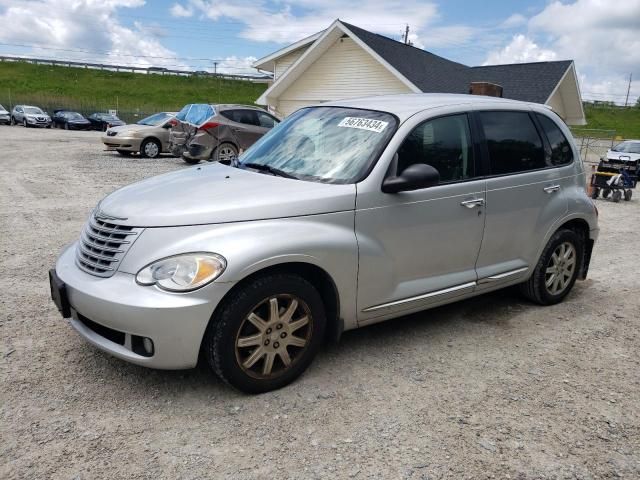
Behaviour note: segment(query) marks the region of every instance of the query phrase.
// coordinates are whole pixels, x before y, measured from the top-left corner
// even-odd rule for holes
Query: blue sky
[[[324,29],[336,18],[399,40],[407,23],[410,27],[410,39],[416,46],[468,65],[575,59],[584,98],[624,101],[629,73],[633,72],[632,101],[640,94],[640,0],[609,1],[599,0],[487,0],[483,2],[455,0],[374,0],[345,2],[340,0],[0,0],[0,54],[35,55],[47,58],[90,60],[108,63],[162,66],[198,70],[212,70],[214,61],[218,62],[218,71],[247,74],[253,61],[303,37]]]

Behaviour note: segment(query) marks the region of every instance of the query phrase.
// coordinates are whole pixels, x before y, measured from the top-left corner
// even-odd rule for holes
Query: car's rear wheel
[[[325,326],[325,311],[320,294],[313,285],[300,276],[291,274],[273,274],[257,278],[246,285],[223,302],[212,319],[205,336],[204,349],[209,364],[219,377],[237,389],[249,393],[260,393],[283,387],[301,375],[314,358],[322,342]]]
[[[133,152],[124,150],[117,149],[116,152],[120,155],[126,157],[127,157],[131,156]]]
[[[229,163],[238,156],[238,150],[236,146],[230,143],[224,143],[215,148],[212,153],[211,160],[220,162]]]
[[[542,305],[550,305],[558,303],[570,292],[578,276],[584,252],[583,240],[575,231],[562,229],[556,232],[548,242],[529,280],[521,285],[521,291],[530,300]]]
[[[140,153],[142,157],[151,158],[156,158],[160,155],[161,151],[161,145],[157,140],[153,139],[146,139],[142,144],[140,148]]]

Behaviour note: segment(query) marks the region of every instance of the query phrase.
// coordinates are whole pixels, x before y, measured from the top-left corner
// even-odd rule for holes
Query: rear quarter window
[[[573,154],[570,143],[563,133],[554,121],[548,117],[542,114],[536,113],[537,118],[549,142],[551,150],[551,155],[549,159],[550,166],[558,166],[570,164],[573,160]]]

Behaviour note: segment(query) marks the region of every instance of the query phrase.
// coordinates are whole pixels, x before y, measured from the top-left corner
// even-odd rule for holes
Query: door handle
[[[474,199],[466,200],[461,202],[461,205],[468,208],[472,208],[484,205],[484,199],[480,198],[481,199]]]
[[[550,194],[559,191],[561,187],[559,186],[561,185],[553,185],[545,187],[544,188],[543,190],[548,194]]]

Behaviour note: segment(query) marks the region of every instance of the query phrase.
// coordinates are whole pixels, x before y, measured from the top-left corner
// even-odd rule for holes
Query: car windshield
[[[368,171],[370,167],[377,159],[397,128],[397,119],[391,114],[375,111],[338,107],[314,107],[299,110],[270,131],[242,155],[238,164],[239,168],[253,168],[263,166],[299,179],[331,183],[353,183],[359,181]]]
[[[612,147],[612,151],[616,152],[625,153],[629,153],[640,154],[640,142],[625,141],[625,142],[620,143],[613,148]]]
[[[81,120],[85,118],[80,114],[76,112],[67,112],[66,115],[68,119],[73,120]]]
[[[6,111],[6,110],[2,104],[0,104],[0,110]]]
[[[99,118],[106,121],[118,121],[120,120],[117,116],[113,115],[105,114],[101,114],[103,115],[99,115]]]
[[[158,126],[165,122],[171,115],[164,113],[159,113],[150,116],[141,120],[136,123],[142,125],[154,126]]]
[[[24,110],[25,113],[30,114],[36,114],[36,115],[40,114],[41,115],[45,113],[39,108],[37,107],[25,107]]]

